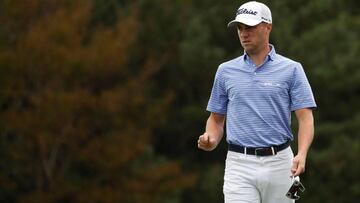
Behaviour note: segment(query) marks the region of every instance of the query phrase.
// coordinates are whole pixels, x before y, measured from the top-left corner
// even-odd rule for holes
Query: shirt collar
[[[273,61],[275,59],[276,53],[274,46],[271,44],[269,44],[270,48],[270,52],[268,53],[267,58],[266,60],[270,60]],[[248,60],[249,56],[248,55],[245,51],[244,49],[244,56],[243,54],[244,61]]]

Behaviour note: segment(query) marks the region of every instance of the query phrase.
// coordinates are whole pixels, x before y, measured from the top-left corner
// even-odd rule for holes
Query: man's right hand
[[[206,151],[211,151],[216,148],[217,144],[217,141],[213,138],[207,133],[205,132],[203,135],[199,136],[198,143],[198,148]]]

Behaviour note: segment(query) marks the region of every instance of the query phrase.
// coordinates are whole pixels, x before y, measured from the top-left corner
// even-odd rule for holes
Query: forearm
[[[221,140],[223,136],[224,128],[224,122],[223,120],[219,120],[214,118],[210,116],[207,121],[206,124],[206,133],[208,133],[210,137],[211,138],[216,141],[216,144],[218,144]]]
[[[306,157],[314,137],[314,123],[312,113],[307,113],[300,116],[299,116],[298,120],[299,124],[298,137],[298,154]]]
[[[314,127],[312,124],[308,123],[300,124],[303,126],[299,126],[298,139],[298,154],[301,154],[305,156],[307,155],[308,151],[313,140],[314,134]]]

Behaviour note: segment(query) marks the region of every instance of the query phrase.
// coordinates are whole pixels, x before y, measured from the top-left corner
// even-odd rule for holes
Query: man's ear
[[[267,26],[266,26],[269,32],[270,33],[272,29],[272,24],[267,24]]]

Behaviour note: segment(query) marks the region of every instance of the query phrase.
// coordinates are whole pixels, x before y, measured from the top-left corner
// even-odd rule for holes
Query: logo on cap
[[[249,10],[245,8],[242,8],[238,10],[236,14],[236,15],[245,14],[257,15],[257,11]]]

